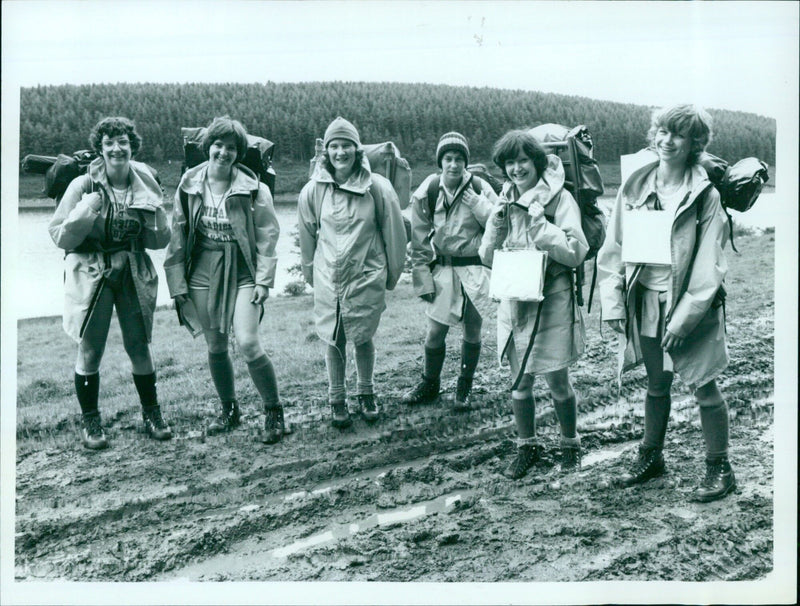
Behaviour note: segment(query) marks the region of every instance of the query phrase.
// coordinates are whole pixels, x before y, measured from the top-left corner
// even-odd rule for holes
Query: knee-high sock
[[[671,406],[671,396],[653,396],[648,393],[645,398],[645,408],[644,429],[643,446],[650,448],[663,448]]]
[[[268,357],[265,354],[247,363],[249,373],[254,384],[261,397],[263,403],[266,408],[277,406],[279,401],[278,387],[275,373],[273,365]]]
[[[728,456],[729,427],[729,411],[725,399],[717,401],[699,401],[701,425],[706,446],[706,456],[710,459]]]
[[[573,439],[577,437],[576,427],[577,421],[577,399],[574,393],[571,396],[563,400],[558,400],[553,397],[553,402],[555,413],[560,425],[561,434],[563,438]]]
[[[536,430],[535,407],[534,399],[532,395],[528,395],[522,398],[517,398],[512,396],[512,404],[515,421],[517,428],[518,437],[523,440],[535,438]]]
[[[325,359],[329,382],[329,401],[342,401],[346,399],[345,380],[346,358],[346,352],[344,348],[340,349],[332,345],[328,345],[326,351]]]
[[[221,401],[226,402],[234,401],[236,397],[233,365],[227,350],[226,351],[217,353],[208,352],[209,369],[216,389]]]
[[[82,413],[86,414],[98,411],[99,383],[99,372],[89,375],[82,375],[76,372],[74,378],[76,393]]]
[[[479,359],[481,348],[481,343],[470,343],[466,341],[462,341],[461,365],[460,374],[467,379],[472,379],[474,375]]]
[[[357,371],[357,394],[374,394],[373,377],[375,358],[375,350],[373,341],[371,340],[355,346],[355,359]]]
[[[135,385],[143,408],[153,407],[158,405],[156,385],[156,375],[155,372],[141,375],[137,374],[132,374]]]
[[[438,348],[431,348],[425,345],[425,359],[424,378],[430,381],[437,381],[439,380],[446,353],[446,345]]]

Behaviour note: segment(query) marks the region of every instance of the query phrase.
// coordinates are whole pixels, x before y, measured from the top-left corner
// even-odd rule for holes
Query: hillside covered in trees
[[[595,157],[602,162],[613,162],[622,154],[632,153],[644,147],[651,107],[602,101],[582,97],[525,91],[423,84],[336,82],[296,83],[270,83],[262,84],[110,84],[47,86],[20,89],[20,158],[29,153],[54,155],[88,147],[87,134],[100,117],[120,114],[134,119],[144,142],[138,158],[148,162],[183,158],[180,127],[207,125],[214,116],[227,114],[242,121],[250,132],[276,142],[276,160],[303,161],[313,156],[315,138],[321,137],[327,124],[340,114],[358,126],[363,142],[395,141],[405,156],[415,161],[432,157],[439,135],[454,129],[468,136],[473,156],[487,158],[494,142],[508,129],[554,122],[569,126],[586,123],[595,138]],[[753,114],[708,108],[715,121],[715,138],[708,150],[730,162],[753,155],[775,165],[776,120]]]

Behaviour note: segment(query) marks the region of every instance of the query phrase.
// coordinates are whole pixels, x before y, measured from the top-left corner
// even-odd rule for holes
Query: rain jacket
[[[512,183],[506,183],[501,193],[501,203],[496,206],[488,220],[480,249],[480,255],[487,266],[492,264],[495,249],[538,249],[548,253],[543,291],[544,299],[539,305],[548,306],[548,296],[573,288],[571,270],[584,260],[589,247],[581,226],[580,209],[571,194],[564,189],[565,175],[562,163],[556,155],[547,155],[548,163],[543,175],[532,189],[520,196]],[[497,327],[498,335],[498,354],[502,358],[513,335],[519,361],[523,359],[531,338],[538,305],[534,303],[502,300],[498,309]],[[551,359],[547,367],[541,368],[536,372],[548,372],[564,368],[582,352],[585,338],[581,312],[573,296],[569,296],[571,311],[568,307],[559,314],[544,311],[535,342],[536,349],[542,352],[564,350],[564,345],[548,343],[548,332],[552,335],[563,335],[558,331],[548,331],[547,318],[554,315],[573,318],[572,346],[565,349],[571,354],[561,359]],[[536,201],[544,207],[546,214],[534,223],[527,209]],[[507,218],[500,219],[499,214],[507,206]],[[502,204],[504,198],[512,204]],[[532,372],[527,365],[525,372]]]
[[[429,175],[411,197],[412,215],[411,260],[414,289],[417,296],[436,293],[436,300],[428,305],[428,315],[440,323],[451,324],[446,319],[463,315],[463,299],[460,288],[456,293],[444,292],[459,282],[467,295],[483,317],[490,312],[492,305],[489,295],[489,271],[484,265],[446,266],[433,266],[434,260],[443,256],[452,257],[466,257],[477,256],[487,220],[497,200],[497,196],[487,182],[479,178],[481,195],[473,205],[468,204],[460,195],[466,187],[472,187],[470,179],[472,175],[465,169],[460,186],[454,192],[453,204],[448,207],[440,174]],[[432,217],[428,200],[428,188],[431,181],[440,178],[439,188]],[[451,301],[460,311],[454,313],[449,309]],[[435,287],[434,274],[440,279]],[[452,273],[456,274],[457,280],[453,279]]]
[[[75,342],[80,342],[99,296],[113,270],[129,263],[148,342],[151,340],[153,315],[156,303],[158,283],[157,273],[145,249],[162,249],[169,243],[170,231],[163,203],[162,190],[145,164],[130,160],[131,202],[128,211],[138,214],[143,227],[141,235],[123,248],[110,238],[111,200],[111,188],[106,175],[104,159],[100,156],[90,163],[85,174],[74,179],[67,188],[49,225],[49,232],[56,246],[67,251],[65,258],[65,305],[63,319],[63,329]],[[93,192],[99,192],[101,196],[99,205],[85,195]]]
[[[277,262],[275,251],[280,229],[270,192],[266,185],[260,182],[254,173],[240,163],[233,170],[230,190],[224,202],[234,235],[256,285],[273,288]],[[172,222],[172,235],[163,265],[171,298],[188,294],[188,278],[191,271],[192,255],[197,235],[197,227],[203,214],[203,193],[208,165],[206,161],[186,171],[175,193]]]
[[[381,315],[385,308],[385,291],[395,287],[405,264],[406,240],[405,229],[397,196],[388,180],[379,175],[371,173],[366,158],[345,184],[338,185],[322,163],[318,163],[311,179],[300,192],[298,203],[298,226],[302,269],[305,279],[314,289],[314,310],[317,334],[326,343],[333,344],[338,315],[343,326],[347,339],[358,345],[370,340],[377,329]]]
[[[704,385],[716,377],[728,366],[728,356],[725,334],[722,283],[727,270],[727,262],[723,250],[728,238],[727,219],[718,194],[701,165],[691,167],[691,190],[675,211],[671,237],[672,276],[666,302],[666,330],[685,339],[683,345],[669,352],[675,370],[691,389]],[[642,362],[635,294],[642,265],[622,263],[621,255],[623,237],[622,212],[651,210],[656,199],[654,174],[659,162],[651,162],[633,172],[619,192],[609,221],[606,239],[597,256],[598,280],[603,320],[626,319],[626,340],[620,372],[631,368]]]

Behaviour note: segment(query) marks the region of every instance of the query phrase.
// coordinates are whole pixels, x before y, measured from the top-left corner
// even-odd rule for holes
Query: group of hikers
[[[87,449],[108,447],[98,408],[99,371],[114,308],[117,314],[149,437],[168,441],[173,433],[161,413],[150,346],[158,278],[146,249],[167,248],[164,264],[167,285],[183,324],[206,341],[210,374],[220,400],[220,412],[207,427],[208,435],[234,430],[241,422],[228,343],[231,331],[263,403],[265,418],[259,439],[273,445],[287,433],[275,370],[261,343],[258,328],[276,274],[276,245],[280,230],[269,189],[243,164],[248,134],[241,123],[225,115],[210,122],[201,143],[208,160],[184,172],[176,190],[171,219],[164,210],[162,189],[147,166],[132,159],[142,144],[133,121],[118,116],[102,119],[88,138],[98,157],[68,187],[48,228],[55,244],[66,251],[64,330],[79,344],[74,379],[82,416],[82,441]],[[567,369],[583,354],[586,334],[572,276],[589,251],[579,205],[565,186],[565,167],[527,130],[511,130],[495,142],[492,159],[506,178],[499,193],[468,169],[470,153],[467,137],[454,131],[441,136],[435,152],[440,173],[428,176],[411,196],[411,262],[414,293],[425,302],[427,321],[422,375],[401,400],[406,405],[437,403],[449,327],[463,325],[460,371],[451,407],[457,411],[470,410],[473,377],[480,357],[483,319],[497,306],[498,360],[511,366],[511,401],[518,437],[517,453],[505,474],[521,479],[540,458],[532,387],[536,374],[545,377],[560,429],[560,466],[565,472],[580,467],[581,443],[577,430],[578,399]],[[706,472],[693,497],[704,502],[722,498],[737,487],[728,458],[728,407],[715,382],[728,363],[723,308],[727,222],[718,193],[697,161],[712,136],[712,119],[702,108],[680,104],[654,112],[647,137],[654,159],[633,172],[619,189],[596,266],[603,323],[623,336],[626,368],[643,361],[647,372],[643,437],[636,460],[619,484],[630,487],[665,473],[663,451],[673,376],[676,371],[697,399],[706,449]],[[374,393],[375,336],[389,291],[396,285],[406,263],[407,234],[398,197],[389,181],[371,170],[355,125],[339,116],[324,130],[323,153],[298,198],[297,219],[303,276],[313,290],[315,330],[324,343],[332,426],[342,429],[352,424],[345,383],[347,340],[354,345],[357,379],[354,412],[371,424],[380,418],[381,406]],[[547,253],[540,300],[493,299],[490,295],[491,267],[498,250],[535,250]],[[671,262],[648,263],[623,260],[624,213],[669,212]]]

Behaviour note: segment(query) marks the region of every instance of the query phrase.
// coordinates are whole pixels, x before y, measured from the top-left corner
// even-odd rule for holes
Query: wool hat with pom
[[[361,144],[358,132],[352,123],[345,119],[339,116],[330,123],[325,132],[323,142],[324,148],[327,148],[330,142],[335,139],[345,139],[354,142],[357,148],[361,148]]]
[[[463,154],[466,164],[469,164],[469,151],[467,139],[459,133],[455,132],[450,132],[443,135],[438,142],[436,154],[437,162],[437,166],[441,169],[443,155],[448,151],[457,151]]]

